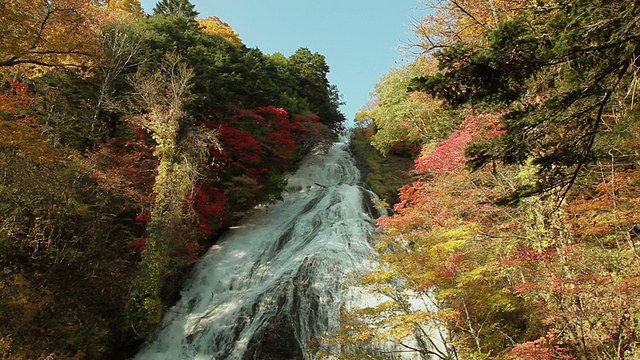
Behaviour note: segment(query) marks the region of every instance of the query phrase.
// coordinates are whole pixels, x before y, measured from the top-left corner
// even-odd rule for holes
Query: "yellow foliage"
[[[0,39],[0,67],[5,69],[16,66],[27,66],[39,68],[60,67],[78,67],[89,63],[98,48],[94,15],[92,11],[92,0],[60,0],[47,2],[35,0],[13,0],[0,2],[0,26],[3,30],[3,35]]]
[[[144,15],[144,12],[140,3],[139,0],[107,0],[105,5],[109,10],[114,11],[122,11],[133,15],[137,17],[140,17]]]
[[[217,16],[211,16],[203,19],[197,19],[198,24],[202,27],[202,31],[209,34],[222,36],[230,42],[237,46],[243,45],[239,36],[232,28],[229,24],[223,21]]]
[[[58,160],[59,151],[49,144],[46,141],[40,133],[34,126],[22,121],[12,121],[0,120],[0,149],[11,148],[17,149],[17,154],[21,156],[29,158],[36,163],[43,164],[51,164]]]
[[[429,15],[424,16],[413,28],[419,39],[418,45],[428,52],[440,47],[450,45],[456,41],[465,41],[476,42],[484,38],[482,34],[496,28],[498,24],[514,17],[531,8],[529,1],[521,0],[420,0],[429,10]]]
[[[0,275],[0,323],[4,325],[0,329],[0,358],[17,359],[23,359],[20,347],[13,348],[12,344],[14,341],[14,335],[24,331],[32,326],[32,322],[38,313],[41,307],[49,300],[51,296],[45,289],[36,287],[21,273],[12,273],[5,269]],[[35,346],[41,344],[32,344]]]

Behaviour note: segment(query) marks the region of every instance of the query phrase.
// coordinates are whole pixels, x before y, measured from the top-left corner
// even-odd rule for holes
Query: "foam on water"
[[[327,151],[309,155],[296,173],[288,177],[287,189],[283,195],[283,201],[264,207],[225,234],[222,238],[197,264],[193,276],[183,291],[181,299],[167,314],[158,332],[141,350],[136,359],[170,360],[187,359],[235,359],[252,358],[247,352],[264,334],[264,327],[283,315],[290,323],[304,359],[314,359],[314,351],[308,347],[337,328],[340,308],[353,306],[358,302],[366,302],[366,292],[353,291],[345,293],[341,284],[352,272],[366,270],[371,266],[369,256],[372,252],[372,236],[376,214],[370,204],[375,195],[358,185],[360,175],[349,153],[345,142],[337,142]]]

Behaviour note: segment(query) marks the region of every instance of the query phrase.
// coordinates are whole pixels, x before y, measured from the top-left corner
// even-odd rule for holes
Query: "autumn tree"
[[[111,21],[100,29],[99,36],[99,41],[102,48],[102,53],[94,68],[91,80],[96,88],[97,95],[93,105],[93,127],[100,130],[93,136],[105,139],[117,132],[118,126],[124,124],[123,119],[125,110],[122,104],[124,98],[123,93],[128,87],[125,77],[140,65],[139,58],[145,47],[143,30],[136,22],[129,22],[135,17],[126,15],[118,14]]]
[[[534,3],[521,0],[479,0],[475,1],[465,0],[421,0],[420,2],[430,11],[413,24],[413,29],[417,36],[416,45],[423,53],[430,53],[453,45],[459,41],[472,42],[483,45],[486,41],[483,35],[488,31],[494,30],[501,22],[510,19],[524,11],[534,9],[542,9],[552,4],[544,5],[542,1]]]
[[[130,14],[137,17],[144,15],[144,11],[141,5],[139,0],[107,0],[105,3],[106,7],[112,11],[117,10]]]
[[[512,185],[487,171],[470,173],[465,170],[465,146],[478,136],[498,136],[499,116],[487,115],[469,115],[450,137],[441,141],[416,160],[416,169],[423,175],[420,179],[399,189],[401,202],[394,206],[395,215],[379,219],[381,234],[376,244],[378,267],[362,276],[359,283],[382,296],[381,304],[345,313],[346,325],[337,335],[338,343],[351,343],[351,347],[343,350],[347,355],[359,349],[357,339],[383,344],[386,340],[400,345],[399,349],[442,359],[482,358],[508,351],[510,340],[526,339],[527,325],[519,317],[525,310],[524,303],[514,294],[504,290],[510,283],[509,274],[501,271],[500,259],[506,257],[506,241],[499,242],[488,236],[511,218],[499,208],[488,204],[487,200]]]
[[[10,339],[13,344],[3,348],[0,352],[5,357],[12,355],[16,358],[37,358],[43,354],[53,354],[56,358],[65,359],[89,353],[96,357],[109,353],[108,344],[113,335],[111,331],[113,324],[105,320],[104,314],[110,306],[98,299],[93,294],[109,297],[113,303],[123,304],[121,294],[127,291],[129,270],[118,272],[131,264],[127,249],[128,239],[132,232],[124,215],[132,203],[107,191],[93,180],[91,174],[92,168],[79,159],[79,153],[58,143],[54,146],[41,126],[40,114],[32,111],[33,103],[38,103],[42,93],[34,94],[34,87],[16,81],[11,90],[1,95],[0,128],[0,163],[4,170],[0,176],[0,262],[2,274],[0,278],[0,338]],[[42,338],[40,330],[46,328],[50,335]],[[76,318],[91,319],[86,322],[77,322]],[[59,339],[65,339],[65,346],[60,346]]]
[[[20,0],[0,4],[0,19],[7,36],[0,39],[0,67],[5,75],[0,82],[0,246],[0,356],[9,358],[106,359],[127,357],[160,319],[170,296],[178,290],[181,275],[220,231],[261,202],[276,200],[284,184],[284,173],[333,130],[334,122],[321,120],[312,110],[330,102],[327,78],[316,78],[306,90],[298,80],[300,67],[291,67],[288,58],[269,55],[228,40],[236,38],[224,24],[214,33],[186,16],[196,15],[188,2],[170,1],[155,15],[142,17],[138,0],[32,2]],[[312,107],[316,94],[326,96]]]
[[[198,18],[197,20],[198,24],[202,27],[202,31],[209,34],[215,35],[219,35],[223,37],[235,45],[238,46],[242,45],[242,42],[238,34],[233,30],[229,24],[223,21],[217,16],[211,16],[206,18]]]
[[[123,88],[124,76],[120,76],[123,71],[132,69],[136,53],[140,51],[142,44],[135,25],[135,15],[119,9],[112,9],[109,4],[76,2],[75,5],[54,2],[46,6],[50,14],[43,14],[42,35],[32,34],[40,41],[30,49],[39,57],[46,60],[47,64],[28,61],[11,67],[10,73],[12,78],[21,79],[33,89],[32,100],[24,109],[41,128],[42,132],[55,144],[71,145],[79,150],[93,146],[108,133],[113,133],[118,117],[112,95],[116,90],[116,83],[119,89]],[[76,47],[86,47],[88,52],[81,53],[58,51],[64,44]],[[35,21],[38,17],[33,17],[28,21]],[[23,9],[20,11],[37,11]],[[25,36],[29,33],[19,32]],[[20,56],[31,56],[25,53]]]
[[[360,282],[388,299],[377,306],[354,310],[345,317],[345,326],[338,334],[339,342],[346,344],[344,358],[364,353],[362,343],[394,341],[407,350],[442,358],[548,359],[637,358],[638,301],[629,295],[638,289],[638,261],[636,221],[637,203],[628,196],[635,191],[638,166],[636,92],[636,3],[590,2],[441,1],[440,15],[426,19],[431,36],[422,44],[439,62],[439,69],[428,72],[414,86],[440,99],[465,120],[445,138],[424,147],[415,167],[421,179],[401,188],[395,215],[380,219],[382,233],[378,245],[379,267],[364,276]],[[440,348],[429,341],[440,338]]]
[[[5,32],[0,43],[0,66],[5,68],[20,65],[38,66],[47,68],[54,67],[77,67],[87,64],[95,54],[96,46],[94,32],[92,26],[92,6],[89,0],[67,0],[51,1],[17,0],[0,4],[0,25]]]
[[[188,195],[192,192],[202,164],[207,160],[209,146],[219,146],[216,133],[200,127],[190,126],[189,117],[183,110],[184,102],[189,94],[193,72],[175,55],[169,55],[158,71],[152,74],[138,72],[131,80],[142,111],[135,119],[136,123],[148,131],[156,143],[154,155],[158,157],[159,162],[153,190],[155,197],[154,203],[147,226],[147,238],[138,276],[133,284],[129,309],[129,320],[139,336],[146,336],[162,317],[162,301],[159,293],[163,284],[162,279],[167,269],[171,242],[178,225],[183,221],[185,205]]]

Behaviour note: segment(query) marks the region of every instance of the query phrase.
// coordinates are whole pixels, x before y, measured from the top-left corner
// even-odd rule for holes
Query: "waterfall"
[[[280,358],[313,359],[317,346],[324,346],[321,339],[337,328],[340,309],[362,301],[362,295],[355,290],[345,291],[342,284],[352,272],[367,270],[371,265],[368,256],[373,252],[371,236],[375,228],[374,219],[379,215],[373,203],[375,195],[358,185],[360,175],[347,148],[346,134],[326,151],[318,151],[306,157],[298,171],[288,177],[288,183],[281,202],[263,207],[226,233],[196,265],[193,275],[182,292],[181,300],[168,312],[155,336],[145,344],[135,359],[171,360],[188,359],[259,359]]]

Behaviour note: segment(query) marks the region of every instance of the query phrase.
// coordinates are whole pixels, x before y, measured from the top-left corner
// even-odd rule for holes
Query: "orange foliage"
[[[89,0],[56,0],[52,1],[28,0],[14,0],[0,2],[0,26],[3,30],[3,35],[0,39],[0,67],[11,67],[19,65],[27,65],[39,67],[78,67],[88,63],[97,51],[97,42],[96,29],[93,22],[95,18],[93,2]]]
[[[496,27],[502,21],[515,17],[524,10],[530,8],[530,2],[523,0],[422,0],[422,2],[431,12],[414,25],[414,30],[420,39],[418,45],[427,52],[450,45],[457,41],[465,41],[476,42],[483,38],[479,35]]]
[[[640,233],[640,229],[636,224],[640,223],[640,196],[640,169],[616,169],[615,164],[600,164],[604,173],[600,184],[596,186],[594,190],[577,195],[568,208],[569,219],[574,233],[578,239],[593,242],[621,250],[630,250],[637,254],[635,239]]]

